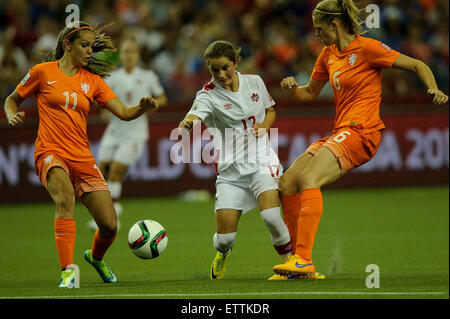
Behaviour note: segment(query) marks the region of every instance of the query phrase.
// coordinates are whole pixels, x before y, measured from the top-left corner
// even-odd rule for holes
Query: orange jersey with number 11
[[[91,105],[94,99],[102,106],[110,100],[117,97],[100,76],[93,74],[81,67],[75,76],[70,77],[61,72],[57,61],[38,64],[31,68],[16,89],[19,95],[24,99],[35,94],[39,116],[39,125],[37,137],[35,143],[35,158],[47,151],[54,151],[64,158],[80,162],[93,159],[90,149],[87,133],[87,116]]]
[[[334,126],[335,130],[342,127],[358,125],[364,128],[366,132],[371,132],[385,128],[385,127],[379,116],[379,109],[381,101],[381,80],[383,68],[390,68],[400,53],[391,49],[379,41],[357,35],[355,39],[341,52],[336,45],[328,46],[323,49],[317,60],[311,77],[317,80],[329,80],[334,93],[336,109],[336,114]]]

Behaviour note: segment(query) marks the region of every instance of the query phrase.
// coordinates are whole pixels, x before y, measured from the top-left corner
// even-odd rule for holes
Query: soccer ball
[[[167,234],[163,226],[154,220],[143,220],[134,224],[130,229],[128,233],[128,244],[134,254],[138,257],[144,259],[152,259],[158,257],[162,253],[163,253],[167,246],[168,240]]]

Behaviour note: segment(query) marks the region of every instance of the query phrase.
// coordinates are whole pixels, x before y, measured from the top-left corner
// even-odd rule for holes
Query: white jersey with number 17
[[[275,164],[274,160],[279,163],[278,158],[271,147],[267,134],[257,139],[247,131],[256,123],[262,123],[265,118],[265,110],[275,104],[260,76],[256,75],[242,74],[236,71],[239,81],[239,90],[235,92],[224,89],[214,78],[199,91],[198,91],[192,107],[188,114],[193,114],[201,119],[214,137],[214,145],[218,154],[218,173],[223,177],[228,175],[233,177],[257,173],[261,166]]]

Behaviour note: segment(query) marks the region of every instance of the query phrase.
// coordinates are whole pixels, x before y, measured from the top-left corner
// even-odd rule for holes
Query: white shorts
[[[215,212],[220,209],[227,209],[242,210],[243,214],[257,207],[258,205],[257,199],[263,192],[271,190],[279,190],[278,183],[279,179],[283,173],[282,165],[276,166],[261,168],[259,172],[250,175],[242,176],[236,181],[232,181],[226,180],[218,176],[216,182],[216,193]]]
[[[142,139],[136,140],[130,140],[126,142],[118,142],[109,138],[105,138],[107,139],[102,139],[98,152],[98,162],[118,162],[128,166],[130,166],[136,162],[139,159],[143,152],[147,141]]]

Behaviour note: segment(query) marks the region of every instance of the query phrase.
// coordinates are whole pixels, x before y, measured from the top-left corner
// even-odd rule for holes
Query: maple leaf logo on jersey
[[[81,83],[81,89],[84,93],[85,91],[85,94],[88,94],[89,90],[90,87],[88,83]]]
[[[355,63],[357,58],[357,54],[350,54],[349,57],[349,63],[352,67]]]
[[[258,102],[259,100],[259,95],[257,93],[253,93],[251,96],[251,100],[254,102]]]
[[[213,90],[215,88],[215,84],[211,82],[207,83],[204,87],[204,90],[209,91],[209,90]]]

